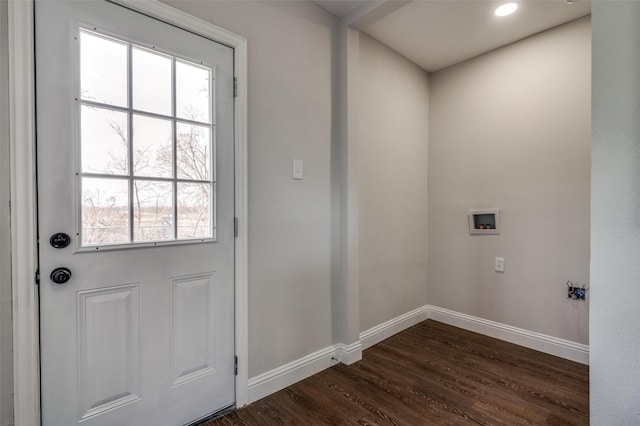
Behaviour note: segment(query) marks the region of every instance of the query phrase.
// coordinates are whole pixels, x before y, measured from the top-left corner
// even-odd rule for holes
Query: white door
[[[36,0],[37,119],[42,383],[42,409],[44,425],[184,425],[234,404],[234,277],[233,49],[105,1],[66,1]]]

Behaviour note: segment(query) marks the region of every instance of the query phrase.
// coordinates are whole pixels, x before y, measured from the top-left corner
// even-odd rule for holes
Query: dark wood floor
[[[471,424],[494,425],[589,425],[588,367],[562,359],[433,321],[427,320],[365,351],[361,361],[350,366],[340,364],[219,419],[206,423],[207,426],[228,425],[457,425]]]

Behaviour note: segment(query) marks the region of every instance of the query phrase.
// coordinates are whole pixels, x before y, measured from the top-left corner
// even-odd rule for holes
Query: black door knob
[[[50,277],[51,281],[57,284],[64,284],[69,281],[72,275],[71,271],[67,268],[61,267],[55,269],[51,272]]]

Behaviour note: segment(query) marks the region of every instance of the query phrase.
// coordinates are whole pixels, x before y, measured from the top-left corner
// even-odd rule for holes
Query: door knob
[[[58,267],[51,272],[50,277],[51,281],[57,284],[64,284],[69,281],[72,275],[71,271],[67,268],[63,267]]]

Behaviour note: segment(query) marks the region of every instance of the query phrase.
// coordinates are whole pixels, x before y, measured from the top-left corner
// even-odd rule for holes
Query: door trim
[[[14,420],[16,425],[40,424],[39,338],[38,290],[34,282],[37,265],[37,248],[35,158],[35,95],[33,33],[33,5],[32,1],[9,0],[8,6],[9,94],[9,104],[11,205],[11,270],[13,327],[14,403]]]
[[[10,137],[11,169],[11,247],[13,306],[14,416],[15,426],[40,424],[39,330],[38,290],[34,282],[37,265],[37,254],[35,124],[34,0],[8,0]],[[247,143],[247,42],[245,38],[154,0],[142,2],[134,0],[110,0],[113,2],[226,45],[234,48],[234,74],[237,79],[237,95],[234,106],[235,188],[235,212],[239,222],[239,231],[235,243],[235,352],[238,357],[238,371],[235,381],[236,407],[242,407],[248,403],[248,232]]]

